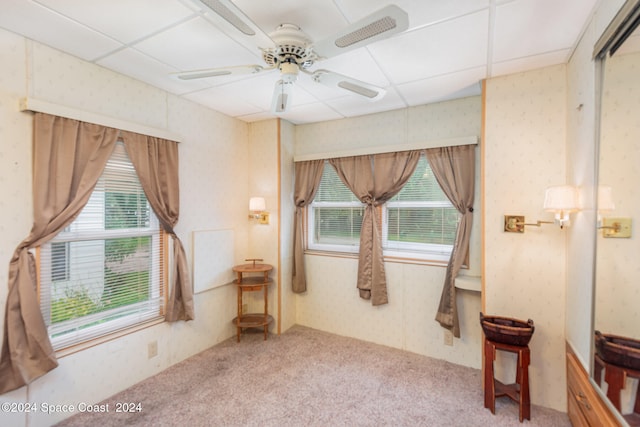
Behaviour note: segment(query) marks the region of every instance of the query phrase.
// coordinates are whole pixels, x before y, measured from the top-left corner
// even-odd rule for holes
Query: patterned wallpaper
[[[0,306],[5,307],[8,262],[16,246],[30,231],[32,219],[31,190],[31,114],[18,111],[19,98],[28,96],[75,108],[168,130],[181,136],[180,153],[181,218],[175,230],[183,242],[190,263],[193,258],[191,237],[194,230],[234,229],[236,260],[241,261],[247,254],[250,235],[247,214],[249,194],[249,130],[247,124],[169,95],[160,90],[4,31],[0,30],[0,133],[0,225],[2,236],[0,248]],[[235,314],[235,290],[228,285],[195,295],[196,320],[155,326],[59,359],[59,367],[26,387],[2,396],[4,401],[68,404],[99,401],[235,334],[231,321]],[[20,414],[3,414],[2,423],[8,425],[48,426],[64,418],[65,413],[53,416],[37,413],[28,415]],[[148,359],[148,344],[157,341],[159,355]],[[0,327],[5,319],[0,315]]]
[[[478,320],[480,297],[478,292],[458,291],[462,339],[454,339],[453,346],[444,345],[444,331],[435,320],[446,269],[442,267],[386,262],[389,301],[387,305],[372,307],[370,302],[360,299],[356,287],[357,260],[313,255],[306,255],[308,291],[297,298],[297,323],[319,329],[399,348],[464,365],[481,368],[481,332]],[[471,97],[463,99],[371,115],[315,124],[296,126],[295,155],[301,155],[341,151],[359,148],[432,141],[458,137],[480,135],[481,121],[481,97]],[[480,211],[478,202],[473,228],[471,247],[471,268],[466,274],[480,275]],[[478,167],[478,192],[480,172]]]
[[[280,191],[280,244],[282,301],[281,314],[281,330],[285,331],[296,323],[296,295],[292,291],[293,251],[293,222],[295,206],[293,201],[294,185],[294,168],[293,157],[295,142],[295,126],[285,121],[280,121],[280,178],[281,182]]]
[[[191,235],[194,230],[233,229],[235,234],[235,256],[239,263],[251,253],[266,253],[273,260],[276,215],[286,224],[291,172],[284,165],[279,172],[283,184],[281,204],[277,204],[277,177],[272,170],[261,168],[261,158],[275,159],[272,122],[250,126],[174,97],[152,87],[0,30],[0,216],[1,231],[0,254],[7,261],[31,225],[30,166],[31,162],[31,117],[17,111],[18,98],[28,96],[169,130],[185,137],[181,149],[181,219],[176,229],[192,259]],[[581,254],[570,250],[582,243],[573,230],[561,231],[554,227],[530,228],[521,236],[502,232],[502,215],[509,213],[526,215],[527,220],[548,219],[552,216],[541,209],[545,187],[572,180],[588,182],[590,177],[579,175],[588,165],[590,141],[583,148],[570,141],[568,150],[579,153],[580,163],[569,167],[565,138],[577,142],[590,110],[592,75],[568,66],[569,83],[564,65],[488,80],[485,154],[486,312],[534,320],[537,328],[532,342],[531,387],[533,402],[565,411],[564,347],[565,295],[565,272],[572,283],[571,268],[566,272],[564,263],[577,264]],[[391,304],[377,308],[358,298],[355,286],[356,260],[308,255],[309,292],[294,298],[284,292],[285,325],[291,324],[294,304],[297,323],[479,368],[481,361],[480,332],[477,315],[481,308],[478,293],[459,291],[462,337],[450,347],[443,344],[443,331],[433,319],[440,295],[445,268],[393,263],[386,264]],[[235,290],[225,286],[196,296],[196,321],[157,326],[61,359],[60,367],[28,387],[31,401],[58,403],[97,401],[234,334],[230,321],[235,314]],[[283,164],[294,154],[323,152],[351,147],[366,147],[480,134],[480,98],[476,97],[357,118],[293,128],[284,123],[281,131]],[[252,227],[246,219],[248,198],[254,191],[265,194],[272,225],[262,228]],[[472,273],[480,274],[479,223],[474,225]],[[290,256],[285,238],[280,249],[283,275],[290,270]],[[29,426],[48,425],[57,420],[36,415],[29,418]],[[498,375],[511,374],[513,360],[498,360]],[[26,401],[27,388],[3,396],[4,400]],[[158,341],[159,356],[147,359],[147,342]],[[0,263],[0,284],[7,281],[7,263]],[[568,112],[577,101],[584,104],[583,114]],[[25,417],[6,419],[11,425],[26,425]],[[0,286],[0,304],[4,307],[7,287]],[[575,63],[588,62],[585,46]],[[577,228],[584,221],[578,214],[573,218]],[[28,183],[15,189],[10,182]],[[564,250],[568,235],[569,251]]]
[[[566,66],[556,66],[528,72],[490,79],[486,86],[485,158],[485,289],[486,313],[522,319],[533,318],[536,328],[531,344],[530,386],[532,402],[564,411],[566,407],[566,387],[564,355],[566,233],[555,226],[527,227],[524,234],[504,233],[503,228],[503,214],[524,215],[527,222],[553,219],[553,215],[542,210],[545,187],[566,183]],[[497,378],[510,378],[515,371],[513,359],[506,357],[496,360]]]
[[[0,236],[0,305],[3,314],[0,318],[0,327],[4,327],[4,311],[7,295],[8,269],[9,262],[17,245],[26,237],[32,225],[32,193],[24,188],[31,189],[31,137],[32,121],[29,115],[17,114],[18,97],[23,93],[26,86],[26,76],[24,71],[25,57],[25,44],[23,38],[0,29],[0,61],[3,65],[0,69]],[[23,388],[2,396],[3,401],[16,402],[24,402],[27,398],[27,389]],[[24,414],[3,414],[3,424],[20,426],[25,424]]]

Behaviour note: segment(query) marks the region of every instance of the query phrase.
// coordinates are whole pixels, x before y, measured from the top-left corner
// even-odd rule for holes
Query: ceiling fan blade
[[[279,114],[287,112],[290,107],[292,102],[293,86],[293,82],[287,82],[280,80],[276,82],[274,89],[271,109],[272,113]]]
[[[406,30],[409,26],[408,15],[404,10],[394,5],[390,5],[352,24],[333,36],[314,44],[314,50],[317,55],[321,57],[328,58],[352,50],[370,43],[390,37]]]
[[[271,48],[275,45],[271,38],[265,33],[250,19],[230,0],[190,0],[194,3],[205,13],[205,17],[214,22],[217,27],[232,37],[239,37],[242,41],[247,41],[252,45],[247,47]]]
[[[255,74],[264,71],[275,69],[275,67],[265,68],[259,65],[246,65],[242,66],[237,66],[222,68],[217,68],[194,70],[174,73],[170,74],[178,80],[192,80],[196,79],[216,77],[236,75]]]
[[[364,97],[371,101],[375,101],[382,98],[386,94],[386,90],[380,87],[337,73],[325,70],[318,70],[313,72],[311,78],[316,82],[331,87],[336,87]]]

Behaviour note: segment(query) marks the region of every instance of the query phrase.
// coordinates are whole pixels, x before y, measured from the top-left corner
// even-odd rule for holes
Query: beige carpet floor
[[[518,422],[518,405],[505,398],[497,399],[495,416],[484,407],[480,371],[423,356],[299,326],[295,326],[280,336],[270,335],[266,342],[260,333],[244,333],[240,344],[233,338],[192,357],[104,401],[114,407],[116,402],[140,402],[142,411],[134,413],[79,414],[58,424],[65,426],[381,426],[570,426],[567,414],[532,405],[530,421]]]

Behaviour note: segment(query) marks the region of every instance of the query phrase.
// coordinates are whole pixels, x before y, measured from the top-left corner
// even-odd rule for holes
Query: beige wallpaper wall
[[[239,262],[248,250],[249,228],[247,218],[249,163],[248,128],[246,124],[171,96],[159,90],[40,45],[0,29],[0,148],[0,220],[2,236],[0,246],[0,306],[5,307],[8,262],[16,246],[30,231],[32,219],[31,194],[31,114],[18,111],[19,98],[29,96],[87,111],[168,130],[181,136],[180,153],[181,218],[175,230],[185,245],[189,260],[193,259],[191,239],[194,230],[234,229],[236,256]],[[196,320],[155,326],[62,358],[58,368],[26,387],[2,396],[3,401],[67,404],[99,401],[204,349],[235,334],[230,320],[235,316],[235,290],[227,285],[195,295]],[[38,413],[30,414],[3,414],[1,424],[6,425],[48,426],[65,417],[63,413],[55,416]],[[158,343],[158,356],[148,359],[148,344],[154,341]],[[0,315],[0,327],[5,319]]]
[[[297,297],[297,323],[342,335],[350,336],[446,360],[459,364],[479,368],[481,363],[481,333],[479,325],[480,296],[478,292],[459,291],[458,299],[461,321],[461,339],[454,339],[453,346],[444,345],[444,331],[434,319],[440,298],[445,272],[445,267],[387,262],[386,267],[389,297],[389,304],[372,308],[371,302],[360,299],[356,287],[357,259],[306,255],[308,291]],[[304,155],[417,142],[426,142],[457,137],[480,135],[481,119],[481,97],[472,97],[458,100],[342,120],[297,126],[295,155]],[[480,232],[479,171],[478,169],[477,206],[472,235],[470,268],[465,274],[480,276]]]
[[[273,283],[268,290],[268,298],[269,312],[277,322],[278,299],[278,236],[278,222],[280,213],[277,170],[278,158],[278,125],[277,120],[268,120],[249,124],[249,190],[250,196],[259,196],[265,198],[266,208],[270,215],[269,224],[260,224],[254,220],[249,220],[249,239],[250,243],[242,259],[253,258],[263,259],[263,262],[274,266],[271,275]],[[245,293],[244,302],[248,304],[249,312],[260,312],[264,309],[262,292]],[[275,322],[270,327],[270,332],[277,332],[277,326]],[[248,209],[249,198],[244,202]]]
[[[295,144],[295,126],[288,122],[280,121],[280,178],[281,182],[280,189],[280,246],[282,307],[281,308],[281,331],[284,332],[296,323],[296,316],[295,295],[292,291],[293,251],[293,223],[295,206],[293,201],[294,185],[294,166],[293,159]]]
[[[485,271],[486,313],[534,321],[536,328],[531,344],[530,389],[533,403],[566,411],[566,388],[564,356],[566,233],[557,226],[527,227],[524,234],[507,233],[503,232],[503,214],[524,215],[527,222],[553,219],[553,215],[542,210],[545,188],[566,183],[566,66],[557,66],[529,72],[491,79],[486,84],[485,165]],[[497,359],[498,377],[513,376],[515,370],[509,358]]]

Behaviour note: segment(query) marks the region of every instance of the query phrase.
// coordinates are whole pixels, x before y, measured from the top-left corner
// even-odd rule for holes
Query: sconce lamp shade
[[[251,197],[249,203],[249,207],[250,211],[257,212],[261,212],[266,210],[266,206],[265,199],[262,197]]]
[[[544,206],[543,205],[544,211],[569,213],[578,210],[578,195],[577,190],[575,187],[568,185],[562,185],[560,186],[555,186],[547,188],[545,195]]]
[[[602,185],[598,187],[598,193],[597,208],[599,212],[607,212],[615,210],[615,204],[613,200],[612,187]]]

